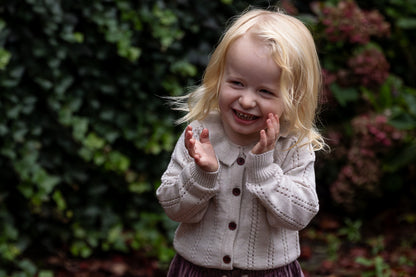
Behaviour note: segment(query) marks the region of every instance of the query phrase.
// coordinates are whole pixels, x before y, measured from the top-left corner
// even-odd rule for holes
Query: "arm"
[[[287,154],[283,162],[279,164],[273,161],[273,150],[259,155],[250,153],[247,160],[247,189],[258,198],[267,211],[269,224],[274,227],[283,226],[290,229],[299,230],[304,228],[316,214],[319,209],[319,203],[315,188],[315,179],[314,168],[315,154],[307,145],[299,148],[295,146],[291,150],[286,150]]]
[[[171,219],[179,222],[196,223],[202,219],[208,207],[210,199],[217,193],[218,189],[217,180],[218,172],[218,168],[212,172],[205,171],[197,164],[197,160],[200,165],[202,159],[205,167],[207,163],[203,152],[195,148],[195,145],[201,146],[201,142],[205,144],[208,139],[208,132],[205,139],[202,134],[199,141],[193,138],[192,130],[188,127],[178,141],[167,169],[162,177],[162,183],[156,193],[160,203],[166,213]],[[214,162],[218,163],[216,157]],[[189,137],[189,130],[191,132]]]

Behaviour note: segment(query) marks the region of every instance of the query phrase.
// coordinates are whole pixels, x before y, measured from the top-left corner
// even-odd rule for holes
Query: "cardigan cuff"
[[[218,167],[217,171],[213,172],[209,172],[205,171],[199,167],[199,166],[194,163],[190,166],[190,172],[191,176],[195,181],[196,183],[202,185],[200,186],[210,189],[212,189],[216,186],[218,174],[220,169]]]
[[[249,183],[259,183],[264,181],[276,174],[276,168],[272,166],[273,164],[273,155],[274,151],[269,151],[262,154],[254,154],[250,151],[247,157],[246,167],[247,173],[247,179]]]

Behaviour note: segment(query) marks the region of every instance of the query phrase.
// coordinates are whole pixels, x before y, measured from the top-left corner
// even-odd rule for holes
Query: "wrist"
[[[204,171],[208,173],[213,173],[217,172],[219,168],[218,163],[217,165],[209,166],[200,166],[198,165],[199,168]]]

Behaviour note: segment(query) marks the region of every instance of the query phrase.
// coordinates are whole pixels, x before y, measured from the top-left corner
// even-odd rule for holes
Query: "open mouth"
[[[255,120],[259,118],[260,117],[249,114],[243,113],[236,110],[233,110],[235,115],[238,116],[236,117],[242,120],[249,121]]]

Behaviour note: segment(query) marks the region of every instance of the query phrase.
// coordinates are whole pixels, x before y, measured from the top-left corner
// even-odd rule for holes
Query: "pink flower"
[[[331,194],[333,198],[337,203],[342,204],[344,208],[353,210],[355,208],[354,204],[358,196],[366,193],[372,195],[381,193],[379,186],[380,182],[383,177],[382,164],[383,157],[396,148],[405,134],[388,124],[388,119],[385,115],[379,114],[363,114],[354,118],[351,123],[353,132],[350,145],[345,147],[346,152],[337,159],[344,159],[345,163],[339,172],[337,179],[331,186]],[[338,148],[343,149],[341,144]],[[331,137],[335,136],[332,133]]]
[[[369,41],[371,36],[381,37],[390,35],[390,25],[379,12],[375,10],[371,11],[362,11],[353,0],[345,0],[339,2],[337,6],[331,6],[323,4],[319,4],[315,3],[311,5],[312,10],[319,15],[321,22],[325,27],[324,33],[326,34],[328,40],[334,42],[347,42],[361,44],[365,44]]]
[[[372,87],[381,85],[387,78],[389,74],[390,65],[387,61],[383,53],[379,50],[375,48],[368,48],[359,53],[348,60],[348,65],[357,81],[360,84],[367,87]]]

